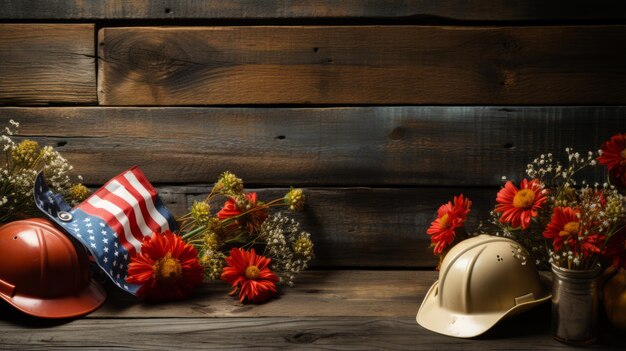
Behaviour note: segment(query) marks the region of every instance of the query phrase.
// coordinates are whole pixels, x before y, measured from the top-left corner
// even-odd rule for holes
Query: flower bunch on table
[[[192,204],[189,213],[178,219],[181,225],[180,236],[197,250],[199,262],[204,267],[206,278],[214,280],[222,279],[232,286],[231,296],[237,294],[240,301],[257,303],[265,301],[277,292],[280,285],[293,285],[295,277],[299,272],[305,269],[314,257],[313,244],[309,233],[301,230],[298,222],[282,213],[271,213],[269,209],[282,207],[290,211],[298,211],[304,209],[305,195],[301,189],[292,189],[282,197],[265,202],[260,200],[257,193],[244,191],[243,181],[231,172],[224,172],[203,201],[197,201]],[[224,201],[222,206],[215,212],[212,207],[220,200]]]
[[[600,264],[626,265],[626,251],[625,208],[623,192],[626,187],[626,134],[617,134],[604,143],[598,151],[581,154],[570,148],[566,148],[562,163],[552,153],[542,154],[526,166],[526,176],[517,182],[507,180],[496,196],[496,203],[488,223],[481,225],[480,230],[511,238],[521,244],[516,255],[524,262],[531,258],[538,267],[547,268],[552,263],[564,268],[581,270],[590,269]],[[430,236],[434,254],[442,258],[452,245],[467,237],[465,221],[470,211],[471,201],[461,195],[439,208],[438,213],[427,232]],[[584,178],[590,178],[597,167],[602,167],[606,174],[602,182],[590,182]]]
[[[545,268],[551,263],[564,268],[582,270],[594,268],[609,256],[618,233],[624,228],[624,198],[618,189],[626,184],[614,176],[617,168],[609,169],[608,175],[602,183],[596,182],[590,184],[585,178],[597,166],[607,165],[607,156],[605,152],[610,142],[606,142],[597,152],[590,151],[582,155],[569,148],[565,149],[565,162],[561,163],[552,153],[542,154],[527,165],[526,174],[528,178],[522,179],[518,186],[509,180],[497,195],[497,204],[492,214],[492,223],[499,228],[498,234],[510,237],[522,244],[528,251],[521,256],[535,260],[536,264]]]
[[[81,182],[83,177],[77,176],[78,182],[73,181],[72,174],[73,168],[63,156],[51,146],[41,146],[37,141],[26,139],[18,140],[19,123],[10,119],[10,125],[5,127],[0,137],[0,146],[4,154],[4,161],[0,168],[0,224],[16,220],[41,216],[34,202],[33,189],[36,175],[43,170],[49,182],[51,190],[62,195],[74,205],[86,199],[90,192]]]

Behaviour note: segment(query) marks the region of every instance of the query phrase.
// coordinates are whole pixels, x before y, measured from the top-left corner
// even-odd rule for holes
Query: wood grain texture
[[[239,0],[217,1],[191,0],[137,0],[133,1],[119,0],[100,1],[96,0],[69,0],[57,1],[35,0],[5,0],[0,3],[0,19],[186,19],[190,18],[225,19],[308,18],[346,18],[424,19],[435,18],[469,21],[493,21],[597,20],[620,20],[625,18],[626,7],[619,1],[600,1],[589,7],[588,1],[578,0],[563,2],[559,1],[546,3],[540,0],[513,2],[502,0],[482,0],[464,1],[458,0],[442,1],[414,0],[367,1],[349,0],[318,0],[314,1],[294,0]]]
[[[0,24],[0,105],[37,105],[53,103],[74,104],[97,104],[96,89],[96,76],[94,52],[94,24]]]
[[[111,284],[107,286],[109,297],[107,303],[87,318],[146,318],[189,317],[305,317],[309,316],[326,317],[352,316],[357,317],[415,317],[418,305],[430,287],[437,279],[437,271],[399,271],[326,270],[322,271],[305,271],[298,276],[294,287],[282,287],[279,295],[267,303],[258,305],[241,304],[237,298],[228,296],[230,285],[220,281],[207,283],[196,290],[192,298],[184,301],[156,304],[143,304],[135,297]]]
[[[273,350],[282,349],[331,350],[504,350],[572,350],[570,346],[558,342],[549,335],[549,310],[545,306],[499,324],[487,334],[477,339],[461,339],[440,335],[426,330],[417,324],[414,317],[276,317],[254,318],[143,318],[129,319],[117,318],[95,319],[82,319],[59,325],[39,323],[30,323],[25,326],[6,321],[0,321],[0,342],[5,349],[53,350],[62,349],[116,349],[167,350],[175,349],[194,350],[214,349],[218,350],[235,349]],[[600,340],[587,348],[601,350],[622,350],[626,344],[618,332],[611,333],[601,328]],[[415,309],[420,304],[416,300]]]
[[[206,183],[214,181],[223,170],[232,170],[250,184],[281,186],[372,186],[398,185],[403,186],[499,186],[503,175],[511,179],[519,179],[528,162],[542,153],[561,153],[568,146],[583,152],[596,149],[613,134],[626,130],[625,107],[373,107],[327,108],[86,108],[0,108],[0,126],[7,125],[10,118],[23,122],[20,135],[56,146],[74,164],[89,184],[102,184],[126,168],[138,163],[154,183]]]
[[[626,40],[626,26],[610,26],[465,27],[419,26],[359,26],[203,27],[132,27],[104,28],[99,31],[99,59],[98,94],[101,105],[306,104],[605,104],[620,104],[626,102],[626,47],[614,44]]]

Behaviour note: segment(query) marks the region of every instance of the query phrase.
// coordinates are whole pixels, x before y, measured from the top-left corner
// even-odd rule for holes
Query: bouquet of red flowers
[[[550,153],[541,155],[527,165],[526,177],[518,183],[507,181],[496,196],[496,206],[491,213],[490,228],[497,235],[509,237],[521,244],[526,251],[520,250],[517,255],[523,259],[533,259],[538,267],[548,268],[551,263],[564,268],[584,270],[609,262],[617,266],[626,264],[624,196],[620,193],[626,186],[626,134],[618,134],[603,144],[600,150],[582,155],[566,147],[566,163],[561,163]],[[440,207],[436,219],[428,230],[435,253],[442,258],[450,247],[467,236],[464,224],[472,202],[460,195],[451,202]],[[606,166],[608,171],[605,181],[591,184],[583,178],[584,174],[598,165]]]
[[[196,201],[190,208],[190,212],[179,219],[181,225],[180,234],[183,239],[197,249],[199,262],[204,268],[206,277],[213,280],[222,279],[233,287],[231,294],[239,293],[240,302],[263,302],[277,292],[277,285],[284,284],[291,286],[297,273],[305,269],[314,256],[313,245],[309,233],[301,230],[298,222],[280,213],[272,214],[268,211],[273,207],[285,207],[293,212],[304,209],[305,196],[302,190],[293,188],[282,197],[266,202],[261,201],[255,192],[245,193],[243,181],[231,172],[224,172],[203,201]],[[225,199],[223,206],[214,214],[212,208],[221,197]]]

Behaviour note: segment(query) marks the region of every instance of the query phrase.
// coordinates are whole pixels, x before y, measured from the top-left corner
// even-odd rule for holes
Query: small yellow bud
[[[289,209],[295,211],[299,211],[303,209],[305,204],[305,196],[302,189],[298,189],[292,188],[284,197],[285,202],[289,207]]]
[[[214,189],[221,192],[232,195],[238,195],[243,193],[244,187],[242,179],[237,177],[236,175],[226,170],[220,177],[216,183]]]
[[[74,184],[69,190],[69,194],[72,200],[76,202],[80,202],[84,201],[88,197],[90,193],[89,189],[82,184],[78,183],[79,184]]]
[[[225,255],[218,251],[206,250],[200,258],[200,263],[205,269],[205,276],[212,280],[216,280],[220,278],[223,268],[225,264]]]
[[[39,148],[39,144],[35,141],[30,140],[26,139],[19,143],[12,151],[12,159],[18,164],[24,166],[29,167],[33,166],[39,157],[41,153]]]
[[[214,232],[209,232],[205,234],[203,240],[205,249],[213,251],[218,249],[219,244],[219,239],[218,235]]]
[[[302,235],[294,242],[293,249],[294,253],[299,256],[308,259],[312,259],[314,255],[313,248],[313,243],[308,235]]]
[[[210,216],[210,205],[203,201],[199,202],[195,200],[191,208],[191,214],[195,221],[200,225],[204,225],[208,224]]]

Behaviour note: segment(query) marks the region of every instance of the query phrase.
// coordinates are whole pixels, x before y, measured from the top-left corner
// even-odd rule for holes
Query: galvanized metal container
[[[552,264],[552,270],[553,274],[552,309],[551,330],[554,338],[565,343],[575,345],[585,345],[592,344],[597,336],[597,325],[599,290],[599,279],[601,271],[600,265],[592,270],[573,270],[559,267]]]

